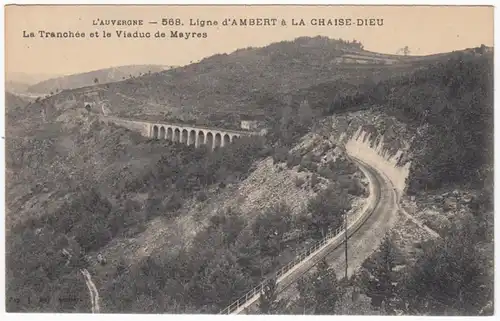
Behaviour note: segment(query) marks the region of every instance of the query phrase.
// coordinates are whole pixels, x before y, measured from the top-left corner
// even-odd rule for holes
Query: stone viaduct
[[[198,148],[201,145],[208,145],[209,148],[214,149],[217,147],[223,147],[242,136],[247,136],[258,135],[261,133],[254,131],[232,130],[226,129],[205,127],[193,125],[168,123],[161,123],[146,121],[132,120],[109,116],[100,116],[101,121],[108,123],[113,123],[119,126],[140,132],[143,136],[156,139],[165,139],[174,142],[182,143],[188,145],[193,145]]]

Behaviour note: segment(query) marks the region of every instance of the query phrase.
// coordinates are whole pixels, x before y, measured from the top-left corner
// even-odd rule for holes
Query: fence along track
[[[219,312],[219,314],[228,314],[239,313],[256,301],[260,296],[265,286],[270,279],[276,279],[277,285],[297,269],[304,263],[317,257],[323,251],[322,256],[323,257],[343,243],[345,236],[344,227],[342,226],[335,230],[329,231],[324,238],[308,249],[298,254],[295,259],[288,263],[238,299],[224,309]],[[375,197],[374,202],[366,208],[363,214],[359,215],[357,219],[347,227],[348,238],[358,230],[370,216],[374,211],[380,200],[380,186],[382,185],[377,175],[370,173],[367,178],[370,180],[370,193],[374,193]],[[368,170],[369,166],[355,157],[352,157],[356,163],[361,164],[366,168],[366,172],[373,172],[373,170]],[[324,251],[329,246],[333,247],[328,251]],[[374,185],[378,185],[376,189]],[[320,258],[316,258],[318,262]]]

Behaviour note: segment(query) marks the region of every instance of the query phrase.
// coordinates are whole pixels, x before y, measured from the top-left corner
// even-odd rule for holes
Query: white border
[[[387,316],[367,316],[363,317],[355,316],[351,317],[347,316],[239,316],[199,315],[161,315],[107,314],[96,315],[88,314],[5,314],[5,290],[0,290],[0,303],[3,307],[2,312],[3,319],[12,320],[42,320],[46,318],[55,319],[85,320],[91,318],[95,320],[106,320],[110,319],[123,321],[143,318],[161,320],[175,318],[179,320],[196,320],[200,319],[211,320],[220,320],[220,318],[228,318],[260,320],[290,320],[294,319],[307,320],[326,318],[338,320],[369,319],[374,321],[385,320]],[[234,4],[305,4],[309,5],[316,4],[374,5],[495,5],[495,1],[396,1],[379,1],[375,0],[369,1],[317,1],[310,3],[303,1],[184,1],[149,1],[145,3],[124,0],[118,1],[63,1],[59,0],[45,1],[31,1],[22,0],[18,1],[6,1],[5,4],[128,4],[194,4],[223,4],[227,5]],[[0,160],[2,168],[0,172],[0,180],[5,187],[5,104],[3,103],[0,117],[1,137]],[[0,230],[1,248],[0,260],[3,273],[0,277],[0,289],[5,289],[5,217],[3,217]],[[397,317],[398,319],[413,320],[433,319],[438,320],[458,320],[458,317],[425,317],[409,316],[407,317]],[[5,189],[0,198],[3,209],[2,214],[5,215]],[[483,320],[491,319],[495,317],[469,317],[465,319]],[[495,20],[494,44],[498,38],[498,25]],[[498,82],[495,80],[495,108],[497,104]],[[1,26],[1,32],[4,36],[4,9],[1,14],[2,21]],[[499,73],[497,55],[495,52],[495,75]],[[497,266],[498,246],[495,246],[495,266]],[[5,69],[5,51],[3,47],[1,51]],[[5,74],[3,71],[0,76],[3,84],[5,82]],[[1,99],[5,103],[5,92],[1,90]],[[495,139],[495,157],[498,150],[497,139]],[[495,188],[495,202],[498,198],[499,191]],[[495,311],[499,310],[498,298],[495,303]],[[498,224],[495,224],[495,235],[498,235]],[[495,123],[498,123],[498,113],[495,113]],[[495,184],[498,180],[498,174],[495,170]],[[496,281],[495,286],[495,294],[497,294],[498,285]],[[495,138],[499,133],[495,125]],[[495,276],[498,270],[495,268]],[[461,316],[459,320],[465,320]],[[5,42],[1,42],[4,47]],[[497,163],[495,160],[495,168]]]
[[[445,5],[462,6],[471,5],[476,6],[485,5],[494,6],[496,2],[492,0],[486,1],[458,1],[444,0],[428,1],[416,0],[412,1],[404,0],[397,1],[393,0],[383,1],[378,0],[342,1],[329,1],[321,0],[312,2],[306,1],[277,0],[273,1],[260,0],[248,1],[237,1],[239,0],[229,1],[220,0],[212,1],[195,1],[191,0],[179,1],[160,1],[156,0],[144,2],[125,0],[113,0],[109,1],[89,0],[85,1],[57,0],[48,1],[44,0],[38,1],[20,0],[18,1],[5,1],[5,4],[66,4],[70,5],[91,4],[127,4],[134,5],[138,4],[143,5],[184,5],[188,4],[197,5],[209,5],[213,4],[224,5],[271,5],[283,5],[287,4],[308,5],[435,5]]]

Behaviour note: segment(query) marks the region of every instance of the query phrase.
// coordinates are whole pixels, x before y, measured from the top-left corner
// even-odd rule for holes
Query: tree
[[[338,281],[335,272],[329,268],[325,258],[318,263],[315,274],[314,272],[311,276],[299,279],[297,283],[297,289],[299,293],[299,299],[297,303],[303,314],[334,314],[339,300],[343,295],[343,290]]]
[[[338,283],[336,275],[333,269],[329,269],[325,258],[318,265],[316,274],[314,275],[315,279],[313,281],[314,291],[314,295],[316,303],[315,314],[334,314],[337,302],[342,294],[341,288]]]
[[[259,298],[259,309],[262,314],[275,314],[279,312],[285,305],[285,301],[281,300],[278,300],[277,295],[277,284],[275,278],[270,278],[264,285],[263,289]]]
[[[290,213],[291,211],[287,205],[283,203],[280,203],[270,208],[262,215],[258,217],[254,224],[253,229],[254,235],[256,235],[260,242],[262,252],[266,255],[275,256],[279,254],[281,250],[281,243],[282,243],[284,234],[290,229],[292,219]]]
[[[373,270],[373,274],[374,278],[368,281],[368,288],[367,290],[368,294],[372,299],[372,305],[379,307],[384,305],[387,313],[393,313],[392,301],[395,297],[395,287],[392,285],[395,280],[393,274],[393,270],[395,266],[396,258],[396,250],[389,236],[385,236],[380,248],[379,256],[375,259],[375,267]]]
[[[315,298],[314,296],[313,285],[310,281],[309,277],[301,277],[297,282],[297,290],[299,293],[299,298],[296,302],[296,305],[298,305],[299,313],[305,314],[312,313],[311,308],[314,308],[314,304]]]
[[[339,304],[337,304],[337,308],[336,313],[340,315],[384,315],[384,312],[379,309],[374,308],[371,303],[371,299],[367,295],[360,293],[358,288],[355,285],[345,290],[342,298],[339,299]]]
[[[336,184],[332,184],[318,195],[309,201],[308,208],[312,215],[311,222],[311,226],[316,236],[320,235],[321,237],[325,237],[328,230],[338,228],[343,223],[343,216],[350,208],[347,197],[346,191]]]
[[[98,84],[99,82],[98,78],[96,78],[98,77],[94,78],[94,84]]]
[[[229,208],[221,215],[216,215],[211,218],[211,225],[209,228],[215,229],[219,229],[222,233],[224,240],[224,242],[228,247],[234,243],[242,230],[245,226],[245,221],[240,217],[239,213]]]
[[[493,295],[492,270],[492,263],[485,253],[478,249],[478,245],[473,242],[475,225],[472,220],[468,219],[453,226],[444,238],[435,240],[423,248],[424,252],[422,256],[416,263],[413,269],[406,275],[400,290],[401,295],[408,307],[409,313],[427,313],[435,315],[477,315],[482,308],[491,300]]]
[[[294,127],[294,112],[291,106],[287,106],[282,109],[281,117],[279,123],[279,127],[278,132],[281,139],[285,145],[291,144],[293,140],[295,128]]]
[[[300,103],[299,107],[298,114],[300,125],[306,128],[308,128],[311,126],[313,118],[313,112],[307,100],[304,100]]]

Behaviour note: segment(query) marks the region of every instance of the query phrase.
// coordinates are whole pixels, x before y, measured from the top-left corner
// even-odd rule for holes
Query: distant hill
[[[356,88],[368,81],[380,81],[393,76],[401,76],[424,66],[434,61],[445,60],[459,52],[428,56],[385,55],[366,51],[359,42],[351,42],[318,36],[318,37],[301,37],[291,41],[283,41],[260,48],[251,48],[240,49],[230,54],[217,54],[186,66],[105,84],[95,73],[88,78],[88,87],[51,94],[46,103],[57,108],[69,100],[82,107],[84,101],[95,100],[98,106],[104,101],[113,115],[146,119],[174,119],[182,121],[193,121],[203,119],[212,124],[221,126],[221,122],[237,124],[241,116],[272,116],[286,101],[288,96],[296,96],[308,88],[326,83],[338,82]],[[347,88],[343,85],[334,91],[341,92]],[[99,78],[100,84],[92,83],[95,77]],[[59,114],[59,110],[53,110],[55,115]],[[318,96],[317,102],[324,100]],[[328,96],[336,95],[328,92]]]
[[[5,85],[5,89],[11,92],[21,93],[26,92],[26,91],[30,86],[30,84],[25,83],[21,82],[13,81],[6,80]]]
[[[16,72],[5,72],[5,90],[9,91],[9,92],[18,94],[19,93],[25,93],[29,87],[37,83],[45,80],[51,78],[57,77],[57,75],[43,74]]]
[[[46,93],[62,91],[62,90],[79,88],[93,85],[97,83],[101,84],[119,81],[132,77],[136,77],[144,74],[162,71],[170,67],[167,66],[157,65],[129,65],[96,70],[88,72],[75,74],[48,79],[40,82],[28,87],[27,90],[34,93]]]
[[[25,84],[29,85],[33,85],[39,82],[46,80],[50,78],[54,78],[59,76],[61,75],[53,74],[30,73],[20,72],[10,72],[6,71],[5,76],[6,81],[9,82]]]
[[[5,104],[6,110],[7,112],[19,109],[20,108],[24,108],[28,103],[28,101],[18,96],[7,91],[5,93]]]

